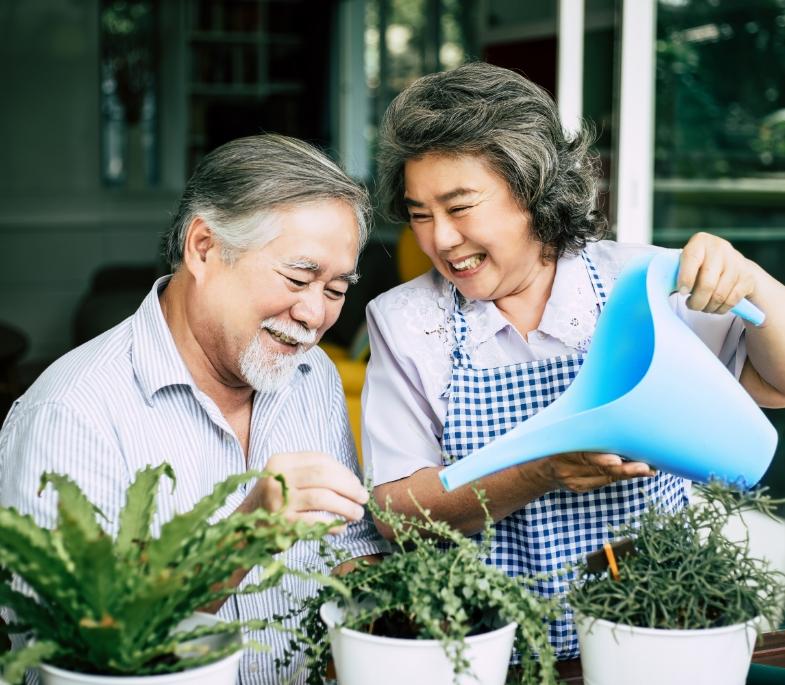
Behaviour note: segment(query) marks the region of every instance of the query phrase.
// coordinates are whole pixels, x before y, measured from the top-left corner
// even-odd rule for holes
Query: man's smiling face
[[[355,271],[358,253],[358,223],[351,205],[338,200],[325,200],[277,211],[272,219],[277,226],[277,236],[262,246],[241,252],[232,262],[212,259],[210,274],[202,287],[202,301],[207,310],[200,317],[209,330],[199,342],[223,377],[230,377],[259,391],[270,392],[287,380],[298,364],[302,354],[319,341],[338,318],[349,286],[356,278]]]

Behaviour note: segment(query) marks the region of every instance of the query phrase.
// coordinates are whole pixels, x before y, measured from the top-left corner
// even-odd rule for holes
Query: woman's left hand
[[[754,301],[758,267],[755,263],[747,259],[726,240],[707,233],[695,233],[682,250],[678,280],[678,289],[683,294],[690,294],[686,304],[690,309],[709,313],[724,314],[746,297]]]
[[[690,239],[682,252],[678,280],[679,291],[690,295],[686,302],[688,308],[709,313],[724,314],[746,297],[764,312],[766,319],[762,326],[746,325],[746,359],[739,381],[759,405],[766,407],[785,407],[785,287],[754,262],[746,258],[727,241],[707,233],[697,233]]]

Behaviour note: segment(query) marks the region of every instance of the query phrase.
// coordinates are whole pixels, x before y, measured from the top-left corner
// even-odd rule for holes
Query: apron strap
[[[607,301],[607,294],[599,273],[595,265],[588,255],[585,249],[580,252],[585,265],[598,302],[599,310],[602,311]]]
[[[452,351],[453,365],[465,368],[471,368],[471,359],[465,347],[468,333],[468,326],[461,308],[461,296],[454,284],[450,282],[449,285],[452,303],[452,316],[450,316],[451,329],[453,337],[453,347]]]

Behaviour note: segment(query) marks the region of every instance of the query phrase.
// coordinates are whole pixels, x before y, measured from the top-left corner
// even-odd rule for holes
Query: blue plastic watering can
[[[560,453],[583,451],[613,453],[701,483],[715,478],[749,487],[760,481],[771,461],[777,444],[777,432],[749,395],[708,348],[671,309],[667,297],[675,290],[679,266],[679,253],[668,252],[634,262],[623,271],[597,323],[592,342],[581,369],[571,385],[552,404],[497,439],[440,472],[441,483],[448,491],[505,468]],[[733,308],[733,312],[759,326],[765,316],[746,299]]]

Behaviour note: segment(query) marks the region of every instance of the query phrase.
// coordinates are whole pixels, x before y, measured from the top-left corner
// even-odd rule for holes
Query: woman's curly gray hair
[[[587,152],[593,136],[586,128],[571,136],[565,136],[555,103],[547,92],[522,76],[507,69],[476,61],[450,71],[428,75],[415,81],[392,101],[382,120],[379,137],[378,186],[383,211],[393,221],[409,221],[409,215],[404,200],[404,166],[407,160],[420,158],[428,153],[477,156],[483,158],[495,172],[504,178],[520,206],[530,212],[535,236],[543,246],[543,255],[550,258],[580,251],[588,241],[599,239],[606,232],[607,220],[595,207],[597,188],[597,163]]]

